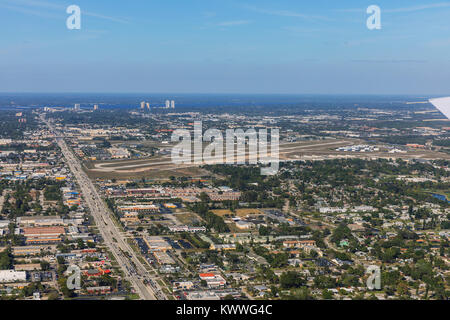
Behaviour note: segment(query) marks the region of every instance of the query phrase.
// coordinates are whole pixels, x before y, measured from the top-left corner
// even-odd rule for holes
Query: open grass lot
[[[168,146],[168,144],[164,144],[160,142],[156,141],[147,140],[145,141],[130,141],[114,140],[110,140],[110,143],[116,145],[134,145],[138,144],[143,146],[146,147],[159,147],[163,148]]]
[[[171,176],[178,177],[187,177],[200,178],[206,176],[211,175],[211,173],[203,169],[196,167],[189,168],[183,168],[168,170],[162,170],[156,171],[151,169],[143,171],[135,172],[128,172],[112,171],[108,172],[100,171],[96,171],[88,169],[85,170],[88,175],[91,179],[118,179],[116,180],[124,179],[122,180],[131,179],[143,179],[141,178],[151,179],[155,181],[169,181]]]
[[[175,216],[176,218],[181,224],[186,225],[191,225],[198,221],[201,221],[201,218],[197,215],[195,213],[189,212],[183,212],[185,213],[177,214]]]
[[[219,216],[223,217],[228,215],[229,216],[244,217],[248,215],[259,215],[264,213],[258,209],[247,208],[245,209],[237,209],[235,213],[231,212],[231,210],[227,209],[220,209],[212,210],[213,213]]]
[[[168,161],[166,162],[170,163],[170,157],[156,156],[154,157],[142,159],[126,160],[112,160],[93,162],[92,167],[93,168],[108,168],[115,169],[120,168],[126,166],[134,166],[139,167],[140,165],[144,166],[153,164],[155,162]]]

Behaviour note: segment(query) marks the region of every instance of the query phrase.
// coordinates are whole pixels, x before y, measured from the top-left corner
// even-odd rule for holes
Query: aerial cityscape
[[[440,44],[434,52],[414,40],[403,38],[389,28],[405,31],[404,19],[421,13],[429,21],[440,21],[450,9],[450,3],[425,4],[420,1],[364,3],[331,4],[325,13],[315,14],[319,5],[266,1],[255,4],[191,1],[197,5],[182,6],[173,12],[174,19],[184,17],[202,5],[203,28],[192,21],[174,21],[172,27],[182,34],[170,39],[173,29],[161,30],[160,48],[142,43],[142,51],[130,54],[123,48],[111,47],[115,41],[134,52],[139,39],[160,37],[137,29],[147,23],[162,27],[169,8],[151,1],[107,6],[105,1],[67,3],[60,1],[0,1],[0,19],[16,25],[15,40],[6,34],[5,46],[0,49],[0,144],[0,300],[163,300],[183,303],[176,314],[209,316],[217,309],[189,309],[189,302],[217,300],[249,303],[291,300],[448,300],[450,296],[450,107],[449,41]],[[40,45],[23,35],[47,16],[47,27],[63,23],[62,29],[40,36]],[[360,23],[362,30],[339,39],[321,29],[336,22],[337,16],[343,19],[345,31]],[[299,25],[279,28],[295,35],[292,39],[257,25],[260,14],[273,29],[281,21],[296,19]],[[294,59],[289,49],[282,53],[268,44],[294,50],[307,38],[312,44]],[[379,39],[384,53],[360,39],[365,33]],[[162,14],[145,20],[139,11],[152,8],[161,10]],[[396,41],[405,41],[402,53],[387,52]],[[316,35],[316,27],[325,38],[321,44],[306,35]],[[199,43],[194,34],[211,40],[210,47]],[[62,32],[79,45],[78,49],[65,42]],[[417,26],[415,37],[428,37]],[[270,314],[268,305],[255,313]],[[226,18],[239,10],[243,17]],[[265,29],[267,40],[255,33]],[[22,30],[12,16],[21,17]],[[337,51],[324,53],[331,46]],[[134,30],[128,38],[127,28]]]
[[[449,122],[432,104],[417,97],[372,97],[370,105],[363,102],[369,98],[345,97],[336,107],[328,104],[333,97],[297,97],[291,98],[305,101],[305,106],[261,106],[250,110],[230,106],[221,112],[214,107],[142,108],[138,102],[128,107],[103,107],[101,103],[38,107],[4,107],[2,121],[0,161],[1,292],[4,299],[52,299],[73,298],[210,300],[215,299],[448,299],[448,259],[450,176]],[[172,133],[179,128],[192,129],[195,121],[202,121],[205,133],[209,127],[279,129],[279,171],[271,175],[260,175],[260,164],[228,165],[220,162],[176,165],[171,162]],[[366,288],[366,269],[372,265],[381,266],[381,290]],[[71,265],[80,269],[80,286],[70,288]],[[314,100],[315,108],[309,107],[309,100]]]

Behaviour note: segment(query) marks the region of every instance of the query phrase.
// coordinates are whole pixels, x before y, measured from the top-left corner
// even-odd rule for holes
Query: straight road
[[[131,283],[133,287],[139,295],[140,299],[149,300],[165,300],[166,297],[156,281],[150,277],[150,275],[144,266],[139,260],[134,252],[119,229],[115,224],[107,207],[99,195],[97,190],[92,182],[82,169],[79,161],[69,149],[62,138],[56,138],[58,144],[64,156],[71,171],[74,175],[78,183],[87,204],[106,245],[112,253],[125,274],[125,278]],[[42,117],[50,129],[54,132],[54,128]]]

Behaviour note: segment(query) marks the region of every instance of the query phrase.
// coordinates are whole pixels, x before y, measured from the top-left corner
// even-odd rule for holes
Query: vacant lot
[[[196,223],[201,221],[200,217],[194,213],[188,212],[183,212],[185,213],[177,214],[175,216],[176,218],[181,224],[186,225],[192,225]]]
[[[255,209],[249,208],[251,209],[237,209],[235,213],[231,212],[231,210],[227,209],[220,209],[212,210],[213,213],[219,216],[223,217],[227,215],[229,216],[244,217],[248,215],[260,215],[264,213],[259,210],[260,209]]]

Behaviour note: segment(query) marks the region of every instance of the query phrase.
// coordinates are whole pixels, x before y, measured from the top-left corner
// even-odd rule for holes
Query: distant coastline
[[[416,95],[401,95],[341,94],[253,94],[195,93],[4,93],[0,93],[0,108],[23,108],[56,107],[71,107],[75,104],[79,104],[83,107],[89,108],[96,104],[101,108],[138,108],[141,101],[149,102],[151,106],[164,106],[166,100],[175,100],[177,108],[184,109],[210,107],[288,107],[311,108],[340,108],[344,106],[358,108],[404,108],[422,110],[435,108],[427,102],[411,105],[409,101],[420,101],[427,100],[432,96]]]

